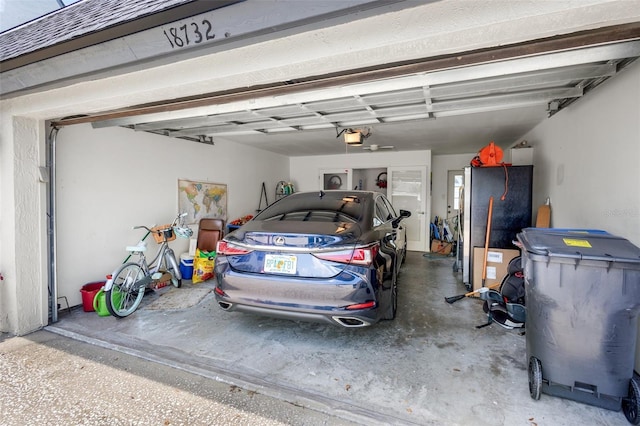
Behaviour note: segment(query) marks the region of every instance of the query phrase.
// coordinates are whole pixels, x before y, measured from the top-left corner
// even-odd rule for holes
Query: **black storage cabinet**
[[[463,281],[469,291],[473,286],[473,253],[474,247],[484,247],[487,227],[489,201],[490,197],[494,197],[492,220],[489,242],[489,248],[515,249],[514,242],[517,234],[523,229],[532,226],[532,196],[533,166],[494,166],[492,167],[469,167],[465,168],[463,244]]]
[[[638,424],[638,392],[640,381],[634,373],[634,366],[640,299],[640,249],[625,239],[599,231],[582,231],[529,228],[519,233],[517,237],[522,246],[522,260],[525,278],[526,316],[526,351],[529,364],[529,387],[532,398],[538,399],[541,392],[617,411],[622,408],[631,423]]]

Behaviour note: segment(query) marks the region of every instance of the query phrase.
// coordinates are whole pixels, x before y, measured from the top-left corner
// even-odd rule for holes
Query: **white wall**
[[[534,205],[541,204],[547,196],[551,199],[552,210],[551,219],[553,227],[570,228],[602,229],[625,238],[640,248],[640,63],[635,63],[615,78],[607,82],[567,109],[562,111],[529,132],[523,137],[534,145]],[[640,325],[638,327],[635,370],[640,373]]]
[[[60,129],[57,140],[57,211],[58,295],[67,297],[72,306],[81,303],[80,287],[86,283],[105,279],[127,256],[125,246],[134,244],[144,236],[144,231],[130,229],[135,225],[148,225],[170,223],[178,212],[178,178],[228,184],[228,220],[248,214],[255,214],[260,198],[261,183],[265,181],[269,197],[272,202],[276,182],[289,177],[289,161],[287,157],[250,148],[230,142],[219,141],[213,146],[120,128],[94,129],[88,124]],[[188,240],[179,238],[170,244],[178,255],[188,251]],[[156,244],[148,237],[149,253],[155,253]],[[194,232],[197,236],[197,226],[193,225]]]
[[[424,227],[425,236],[428,232],[428,225],[431,208],[431,195],[429,181],[429,175],[431,171],[431,151],[426,150],[422,151],[388,152],[363,153],[321,156],[293,157],[290,160],[291,179],[295,182],[297,190],[306,191],[318,190],[322,188],[320,177],[321,172],[328,170],[344,171],[350,169],[363,169],[368,168],[377,169],[391,167],[410,167],[415,166],[425,168],[427,180],[424,191],[424,195],[426,202]],[[428,250],[428,237],[421,235],[421,225],[416,225],[414,235],[409,231],[409,243],[409,250]],[[409,228],[411,222],[421,222],[414,210],[414,216],[406,222]],[[351,182],[351,189],[356,186],[358,182]]]
[[[400,166],[428,166],[428,173],[431,168],[431,153],[428,149],[423,151],[388,152],[364,153],[338,155],[290,157],[290,173],[298,191],[309,191],[321,189],[319,178],[321,170],[337,169],[338,170],[351,169],[382,168]]]
[[[534,206],[541,205],[548,196],[551,200],[552,210],[551,220],[553,227],[573,227],[591,229],[601,229],[626,238],[640,247],[640,63],[635,63],[615,78],[605,83],[565,110],[544,121],[523,137],[534,146]]]
[[[383,173],[387,173],[386,167],[382,168],[376,168],[354,169],[353,174],[352,188],[356,188],[364,190],[380,192],[386,195],[387,191],[386,187],[383,186],[382,188],[377,185],[379,175],[382,181],[386,179]]]

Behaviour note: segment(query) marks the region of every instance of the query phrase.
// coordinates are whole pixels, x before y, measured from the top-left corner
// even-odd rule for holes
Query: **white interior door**
[[[428,217],[428,213],[430,190],[427,184],[427,168],[423,166],[416,166],[414,167],[390,167],[387,169],[388,177],[388,197],[396,210],[401,209],[408,210],[413,214],[402,222],[406,225],[407,244],[408,250],[417,251],[427,251],[428,234],[426,226],[426,217]]]
[[[449,223],[450,231],[452,232],[454,240],[459,241],[460,230],[459,215],[462,211],[462,204],[464,180],[464,170],[449,170],[448,173],[447,196],[447,219]]]

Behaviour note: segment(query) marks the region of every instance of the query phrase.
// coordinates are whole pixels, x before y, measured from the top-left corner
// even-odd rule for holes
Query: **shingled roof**
[[[15,58],[32,52],[59,44],[129,22],[190,3],[196,3],[196,0],[81,0],[81,1],[53,12],[21,26],[6,31],[0,34],[0,62]]]

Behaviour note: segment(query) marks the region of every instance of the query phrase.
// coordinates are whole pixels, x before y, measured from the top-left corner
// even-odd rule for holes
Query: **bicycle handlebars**
[[[131,228],[134,229],[144,229],[150,232],[160,232],[158,231],[154,231],[146,226],[141,225],[139,226],[135,226]],[[154,226],[155,228],[155,225]]]
[[[167,228],[154,230],[148,227],[143,225],[133,226],[132,230],[133,229],[144,229],[152,233],[157,233],[159,234],[163,232],[173,228],[178,222],[180,220],[189,214],[186,212],[182,212],[184,213],[179,213],[171,225]],[[157,225],[155,225],[151,227],[153,228]]]

